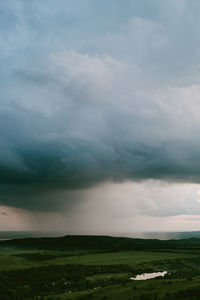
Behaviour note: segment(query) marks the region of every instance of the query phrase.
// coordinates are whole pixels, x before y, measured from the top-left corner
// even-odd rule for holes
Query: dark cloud
[[[96,137],[76,137],[69,135],[60,137],[56,135],[49,139],[45,139],[52,130],[52,125],[49,119],[40,116],[36,113],[25,111],[26,118],[20,117],[20,112],[15,111],[15,118],[12,114],[8,118],[12,124],[12,130],[9,130],[9,126],[1,127],[1,136],[6,138],[2,141],[2,146],[0,172],[0,186],[1,202],[5,205],[27,208],[33,210],[51,210],[60,209],[63,203],[72,200],[69,198],[61,198],[58,196],[61,191],[87,188],[99,183],[106,181],[122,182],[128,180],[161,179],[170,181],[199,182],[200,177],[199,164],[200,158],[199,145],[197,141],[178,141],[160,142],[153,146],[147,145],[144,143],[134,141],[134,137],[128,141],[124,141],[124,137],[113,131],[114,137],[110,135],[110,140]],[[32,123],[29,128],[24,120],[25,119]]]

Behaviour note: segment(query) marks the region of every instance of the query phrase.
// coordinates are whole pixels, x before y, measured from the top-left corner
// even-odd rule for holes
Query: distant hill
[[[131,250],[140,250],[173,249],[200,249],[200,238],[193,238],[177,240],[169,240],[147,239],[125,238],[121,237],[101,236],[73,235],[68,235],[63,237],[47,238],[28,238],[8,240],[4,241],[0,241],[0,248],[35,249],[44,249],[48,250],[52,249],[69,250],[74,250],[78,249],[85,250],[97,250],[108,251]]]

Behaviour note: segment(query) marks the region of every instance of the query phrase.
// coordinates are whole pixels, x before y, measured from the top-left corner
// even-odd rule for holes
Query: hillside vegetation
[[[159,299],[200,299],[200,239],[196,238],[168,241],[122,238],[102,236],[66,236],[59,238],[31,238],[10,240],[0,242],[0,300],[9,300],[38,299],[42,300],[83,299],[138,299],[142,300]],[[157,278],[144,281],[134,281],[130,279],[141,273],[161,271],[168,271],[167,275],[163,278]]]

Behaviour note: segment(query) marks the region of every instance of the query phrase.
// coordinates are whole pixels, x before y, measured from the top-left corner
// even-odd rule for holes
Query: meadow
[[[5,241],[0,243],[0,300],[17,299],[36,299],[40,300],[83,299],[161,299],[200,299],[200,239],[189,239],[169,241],[114,238],[108,237],[69,236],[62,238],[38,238]],[[135,281],[130,279],[138,274],[155,272],[168,271],[167,275],[143,281]]]

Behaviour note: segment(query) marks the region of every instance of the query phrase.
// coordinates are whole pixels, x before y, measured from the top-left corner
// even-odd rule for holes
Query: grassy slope
[[[191,239],[168,241],[133,239],[105,237],[79,236],[68,236],[61,238],[54,238],[26,239],[0,242],[0,295],[2,300],[13,299],[32,299],[42,294],[45,299],[142,299],[200,299],[200,239]],[[130,277],[143,272],[161,271],[166,270],[175,272],[163,279],[157,279],[139,282],[131,282]],[[69,287],[65,282],[69,282]]]
[[[39,250],[32,251],[28,250],[21,251],[14,250],[10,251],[2,250],[0,253],[0,271],[6,270],[21,269],[33,267],[45,266],[52,265],[79,264],[86,265],[108,265],[125,264],[130,266],[134,266],[140,263],[150,263],[154,261],[171,260],[180,258],[184,259],[192,257],[190,254],[175,253],[159,252],[135,251],[125,251],[102,253],[95,253],[88,254],[84,251],[76,253],[66,251],[62,252],[54,251],[46,251],[46,252]],[[36,259],[37,255],[38,257],[44,256],[44,259]],[[51,259],[48,258],[51,254]],[[198,253],[196,256],[199,257]]]

